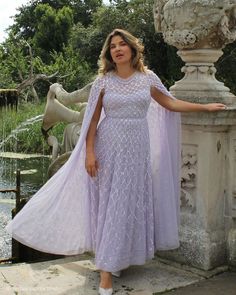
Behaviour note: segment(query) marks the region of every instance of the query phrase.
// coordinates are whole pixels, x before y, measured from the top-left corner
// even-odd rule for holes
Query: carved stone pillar
[[[185,74],[184,78],[171,87],[171,93],[177,98],[195,102],[205,103],[218,101],[226,103],[230,108],[225,111],[214,113],[182,113],[182,167],[181,190],[181,217],[180,236],[181,244],[179,249],[172,251],[159,251],[158,255],[205,270],[209,270],[224,264],[236,265],[236,146],[236,98],[224,84],[215,78],[216,70],[214,64],[222,54],[222,49],[226,44],[236,40],[236,0],[156,0],[154,7],[154,17],[156,30],[163,33],[163,37],[167,43],[175,46],[179,49],[178,54],[186,64],[182,69]]]
[[[229,88],[225,86],[222,82],[218,81],[215,76],[216,70],[214,64],[219,58],[223,54],[223,50],[211,49],[192,49],[184,50],[182,49],[177,52],[184,62],[186,63],[182,70],[185,74],[184,78],[173,85],[170,89],[176,97],[180,97],[185,100],[190,100],[194,102],[207,102],[205,103],[214,102],[223,102],[229,104],[233,104],[235,100],[235,96],[231,93]],[[191,97],[188,96],[191,92]]]

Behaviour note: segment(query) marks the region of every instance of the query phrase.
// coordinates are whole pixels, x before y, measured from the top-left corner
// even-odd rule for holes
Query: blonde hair
[[[132,57],[131,64],[136,71],[145,72],[146,70],[146,66],[144,66],[143,57],[144,46],[141,43],[138,38],[134,37],[132,34],[125,30],[119,29],[115,29],[108,35],[103,46],[98,64],[99,66],[99,71],[98,69],[99,74],[105,75],[106,73],[116,69],[116,66],[112,59],[110,52],[110,47],[111,41],[114,36],[120,36],[128,45],[131,48],[132,52]]]

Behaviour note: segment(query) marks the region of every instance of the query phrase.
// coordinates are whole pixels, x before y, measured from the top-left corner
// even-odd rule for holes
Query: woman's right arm
[[[101,113],[102,107],[102,99],[104,94],[102,91],[98,99],[97,105],[94,112],[87,134],[86,139],[86,153],[85,166],[88,173],[91,177],[95,177],[97,174],[98,166],[98,162],[97,162],[95,153],[94,149],[94,145],[96,133],[97,125],[99,121]]]

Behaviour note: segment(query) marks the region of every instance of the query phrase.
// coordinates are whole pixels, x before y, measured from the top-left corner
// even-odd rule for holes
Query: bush
[[[0,138],[1,142],[8,139],[2,148],[1,147],[2,151],[25,153],[37,153],[50,154],[50,150],[42,135],[41,128],[42,121],[38,116],[42,115],[44,111],[45,103],[37,104],[37,105],[29,103],[24,103],[19,106],[17,113],[15,110],[7,109],[1,109],[0,134]],[[60,123],[54,128],[51,133],[57,137],[60,141],[62,140],[63,132],[65,125],[64,123]]]

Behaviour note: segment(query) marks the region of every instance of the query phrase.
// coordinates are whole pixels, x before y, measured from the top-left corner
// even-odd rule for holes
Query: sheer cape
[[[19,213],[7,224],[6,230],[12,234],[13,238],[24,244],[41,251],[54,254],[71,255],[79,254],[88,251],[93,251],[93,243],[91,235],[89,182],[91,179],[85,168],[86,144],[86,135],[101,91],[106,89],[106,75],[97,77],[92,86],[87,105],[81,130],[81,135],[69,159],[39,190],[27,203]],[[147,117],[149,126],[152,172],[154,207],[155,250],[167,250],[179,247],[178,227],[179,223],[180,177],[180,148],[181,130],[180,113],[168,111],[152,99],[148,110]],[[150,84],[169,97],[175,99],[167,90],[159,79],[152,71],[148,70],[146,74]],[[103,109],[98,125],[103,119],[105,115]]]

